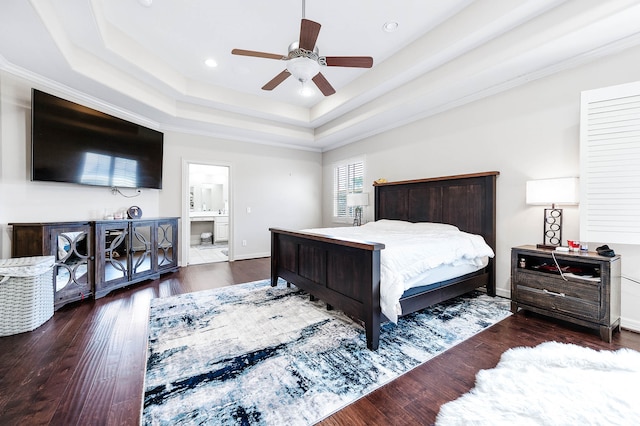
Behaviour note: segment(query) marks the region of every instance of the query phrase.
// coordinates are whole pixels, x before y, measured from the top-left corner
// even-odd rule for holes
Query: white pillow
[[[424,222],[413,223],[413,229],[422,232],[445,231],[459,231],[459,228],[453,225],[449,224],[440,223]]]
[[[368,223],[362,226],[367,226],[373,229],[385,230],[408,231],[424,232],[447,231],[460,231],[457,227],[453,225],[441,223],[423,222],[414,223],[406,221],[396,220],[382,219],[377,221]]]
[[[404,230],[413,225],[411,222],[406,221],[394,220],[383,219],[373,222],[369,222],[362,226],[367,226],[371,228],[383,230]]]

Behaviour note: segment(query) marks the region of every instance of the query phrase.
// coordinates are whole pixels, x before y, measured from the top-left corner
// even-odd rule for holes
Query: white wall
[[[605,59],[557,74],[473,103],[326,153],[323,158],[323,226],[331,226],[331,208],[332,162],[366,154],[366,183],[382,177],[392,181],[497,170],[501,173],[497,181],[497,281],[498,293],[507,297],[510,293],[510,247],[542,242],[542,207],[525,205],[525,181],[532,179],[579,176],[579,112],[581,91],[639,80],[640,73],[640,48],[635,48]],[[626,327],[640,330],[640,285],[623,278],[622,323]],[[640,253],[640,246],[612,246],[622,256],[623,275],[640,281],[640,265],[635,261]],[[563,239],[579,239],[579,207],[565,207]],[[373,207],[365,210],[365,219],[373,220]],[[592,250],[602,243],[588,242]]]
[[[30,115],[31,84],[5,72],[0,72],[0,258],[9,258],[11,253],[11,236],[8,224],[14,222],[35,222],[89,220],[102,219],[105,212],[125,209],[134,204],[141,207],[144,217],[181,216],[183,198],[183,161],[206,162],[221,162],[231,166],[231,188],[233,246],[231,250],[236,259],[270,255],[269,226],[289,228],[318,227],[321,222],[321,153],[278,148],[218,139],[210,137],[165,131],[163,175],[163,190],[143,189],[140,196],[132,199],[112,194],[109,188],[53,183],[31,182],[29,175]],[[183,249],[180,263],[184,264],[185,254]],[[241,240],[247,240],[247,246],[241,246]],[[251,214],[246,214],[246,207],[251,207]],[[135,192],[122,190],[127,195]]]
[[[232,252],[234,260],[266,256],[270,256],[270,238],[269,227],[280,227],[294,229],[317,227],[321,222],[321,153],[221,140],[205,136],[171,132],[166,132],[165,137],[164,153],[165,157],[163,187],[160,196],[160,214],[164,216],[181,216],[184,197],[182,175],[183,162],[194,162],[230,165],[230,209]],[[244,239],[247,243],[246,247],[241,244]]]

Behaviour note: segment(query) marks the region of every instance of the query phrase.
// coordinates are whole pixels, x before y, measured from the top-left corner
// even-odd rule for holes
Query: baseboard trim
[[[510,290],[500,289],[502,288],[496,288],[496,295],[502,297],[510,299]]]
[[[268,257],[271,255],[270,252],[265,252],[261,253],[256,253],[240,255],[234,255],[233,257],[233,261],[238,260],[244,260],[260,258]]]
[[[620,327],[630,331],[640,333],[640,321],[621,318]]]

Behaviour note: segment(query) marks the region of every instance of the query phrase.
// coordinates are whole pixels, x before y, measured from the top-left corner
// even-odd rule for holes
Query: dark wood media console
[[[54,269],[54,300],[56,310],[69,303],[92,297],[99,298],[118,288],[149,279],[157,279],[162,273],[178,271],[178,218],[170,218],[109,220],[99,221],[31,223],[13,223],[12,257],[51,255],[57,257]]]

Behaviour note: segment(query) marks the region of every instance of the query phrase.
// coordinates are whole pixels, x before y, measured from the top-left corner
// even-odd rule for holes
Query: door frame
[[[233,168],[231,163],[215,161],[206,161],[194,159],[188,159],[182,158],[182,213],[181,220],[182,224],[181,235],[180,266],[188,266],[191,228],[190,223],[189,208],[190,184],[189,169],[191,164],[220,167],[228,167],[228,217],[229,225],[228,248],[228,262],[234,261],[234,252],[232,243],[234,234],[233,229]]]

